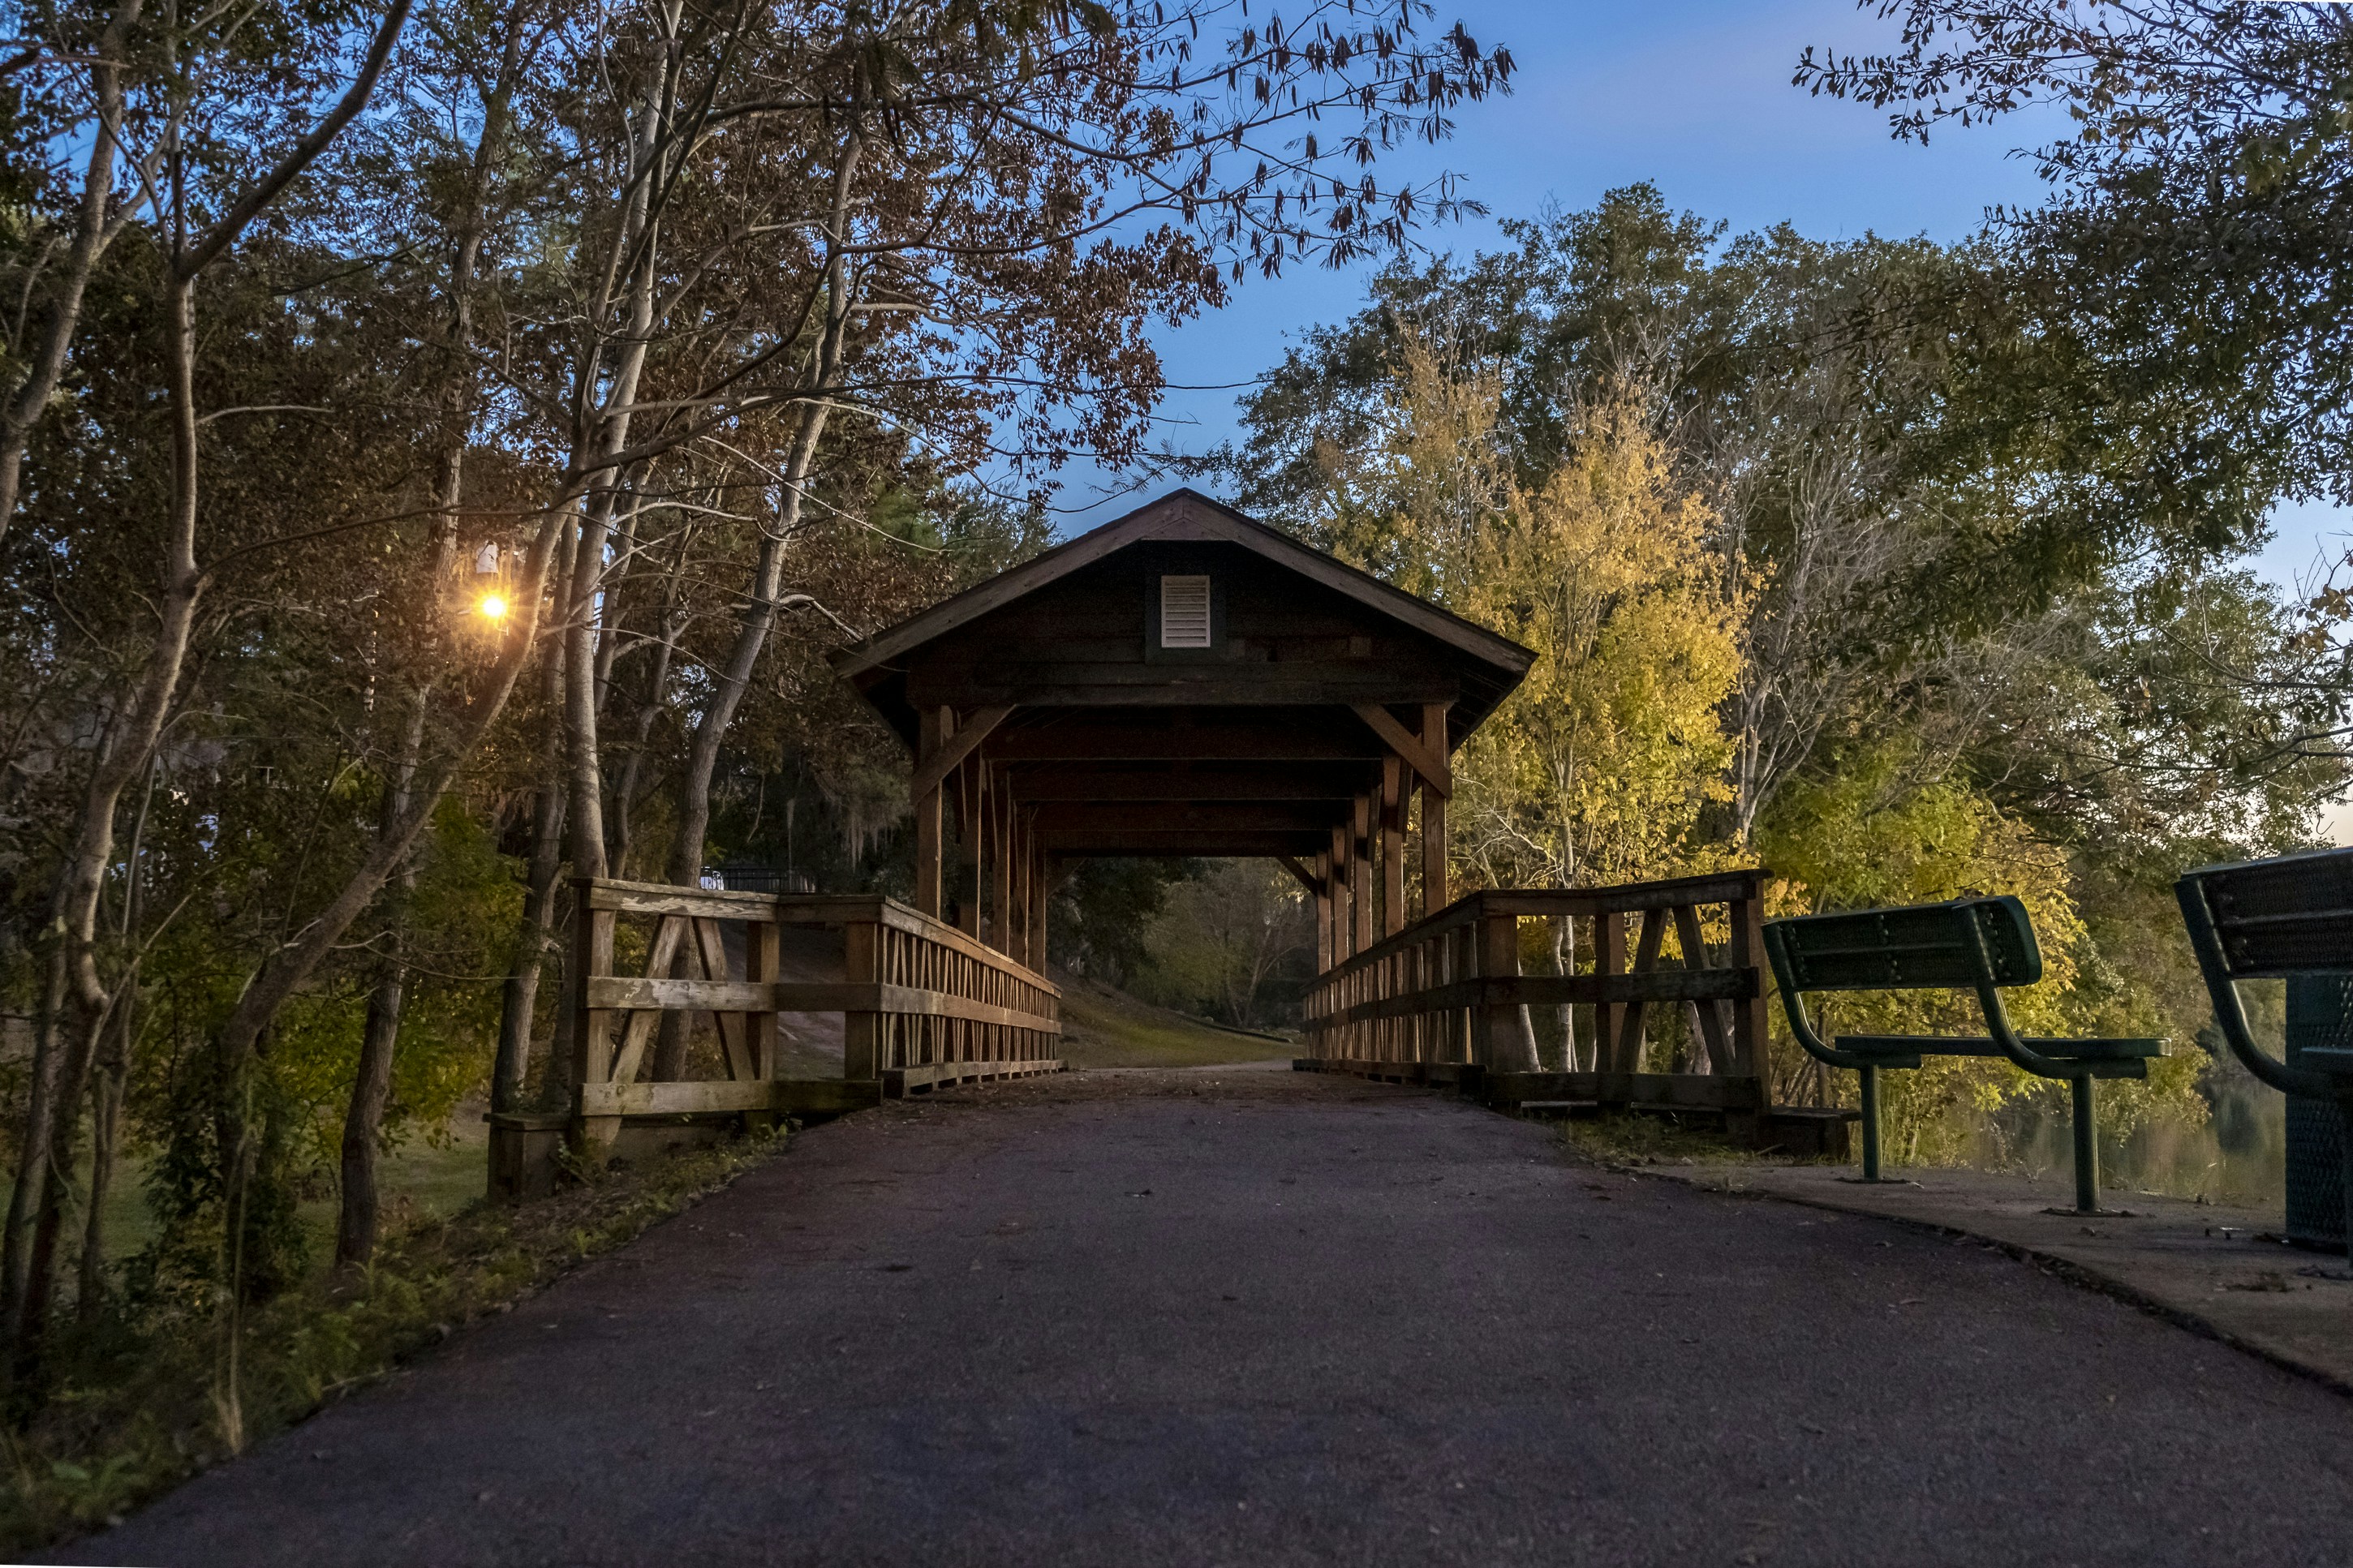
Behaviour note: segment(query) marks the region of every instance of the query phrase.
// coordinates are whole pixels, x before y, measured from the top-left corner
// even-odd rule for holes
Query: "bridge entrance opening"
[[[571,1015],[565,1106],[542,1115],[493,1118],[492,1192],[518,1197],[551,1184],[563,1145],[586,1160],[711,1135],[745,1119],[829,1112],[958,1081],[1059,1069],[1059,993],[1045,975],[1049,889],[1072,859],[1089,856],[1267,857],[1287,868],[1315,900],[1319,981],[1309,1000],[1304,1068],[1450,1085],[1502,1104],[1630,1105],[1710,1110],[1764,1136],[1771,1121],[1758,942],[1760,871],[1608,889],[1479,890],[1456,899],[1448,879],[1452,753],[1518,685],[1535,658],[1529,650],[1189,490],[1177,490],[837,654],[836,669],[908,745],[917,850],[913,900],[582,882],[566,991]],[[726,1076],[691,1083],[644,1081],[662,1014],[711,1014]],[[1703,1049],[1674,1074],[1644,1071],[1645,1015],[1681,1012]],[[1533,1010],[1586,1007],[1590,1047],[1542,1068]],[[795,1076],[790,1047],[812,1017],[839,1018],[839,1074]],[[1546,952],[1587,954],[1569,973],[1545,973]]]

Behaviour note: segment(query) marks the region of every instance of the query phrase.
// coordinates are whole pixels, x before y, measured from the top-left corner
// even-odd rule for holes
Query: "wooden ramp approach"
[[[574,1042],[571,1106],[554,1113],[492,1116],[491,1194],[512,1201],[552,1190],[565,1145],[575,1159],[596,1163],[701,1141],[780,1116],[832,1115],[951,1083],[1059,1070],[1059,991],[1039,974],[953,927],[880,895],[779,896],[595,879],[578,882],[569,979]],[[779,1069],[791,1016],[841,1014],[841,1062],[838,1077],[790,1077]],[[666,1081],[646,1080],[666,1016],[691,1026],[707,1016],[715,1028],[705,1052],[724,1076]],[[839,942],[838,980],[788,981],[778,978],[786,935],[824,932]],[[624,951],[637,974],[619,973]]]

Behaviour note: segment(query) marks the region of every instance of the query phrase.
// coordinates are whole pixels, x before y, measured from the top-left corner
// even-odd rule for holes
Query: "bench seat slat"
[[[2165,1055],[2161,1038],[2085,1038],[2074,1039],[2021,1037],[2021,1043],[2041,1056],[2065,1062],[2086,1064],[2097,1077],[2145,1077],[2147,1060]],[[1888,1058],[1883,1065],[1916,1067],[1924,1055],[2000,1058],[2003,1054],[1997,1043],[1986,1037],[1891,1036],[1841,1036],[1833,1040],[1833,1047],[1861,1055]]]

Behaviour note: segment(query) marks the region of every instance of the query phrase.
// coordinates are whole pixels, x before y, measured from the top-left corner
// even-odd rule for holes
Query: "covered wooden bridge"
[[[582,882],[567,993],[574,1011],[571,1104],[543,1115],[494,1120],[492,1190],[521,1194],[548,1183],[562,1140],[586,1156],[696,1135],[741,1118],[828,1112],[945,1083],[1059,1068],[1058,992],[1045,975],[1048,897],[1060,868],[1082,856],[1270,857],[1288,868],[1316,900],[1319,973],[1302,1065],[1461,1086],[1504,1103],[1579,1102],[1704,1107],[1762,1131],[1767,1111],[1757,871],[1607,889],[1485,891],[1447,898],[1451,754],[1525,676],[1528,650],[1189,490],[1179,489],[836,655],[837,669],[910,747],[917,848],[913,906],[873,895],[774,895],[596,880]],[[724,1076],[644,1082],[661,1014],[708,1015],[706,1061]],[[840,1068],[817,1079],[786,1071],[785,1048],[818,1015],[839,1018]],[[1645,1073],[1646,1016],[1676,1015],[1692,1043],[1683,1072]],[[1550,1055],[1564,1070],[1540,1072],[1537,1018],[1565,1021],[1583,1016],[1582,1047],[1565,1026]],[[1583,953],[1568,973],[1524,973],[1523,953]],[[1523,926],[1570,921],[1572,934]]]

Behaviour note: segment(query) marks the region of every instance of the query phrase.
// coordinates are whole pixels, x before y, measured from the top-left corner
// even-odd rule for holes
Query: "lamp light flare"
[[[501,595],[491,594],[483,596],[478,601],[477,611],[484,618],[494,623],[503,619],[509,612],[509,603]]]

